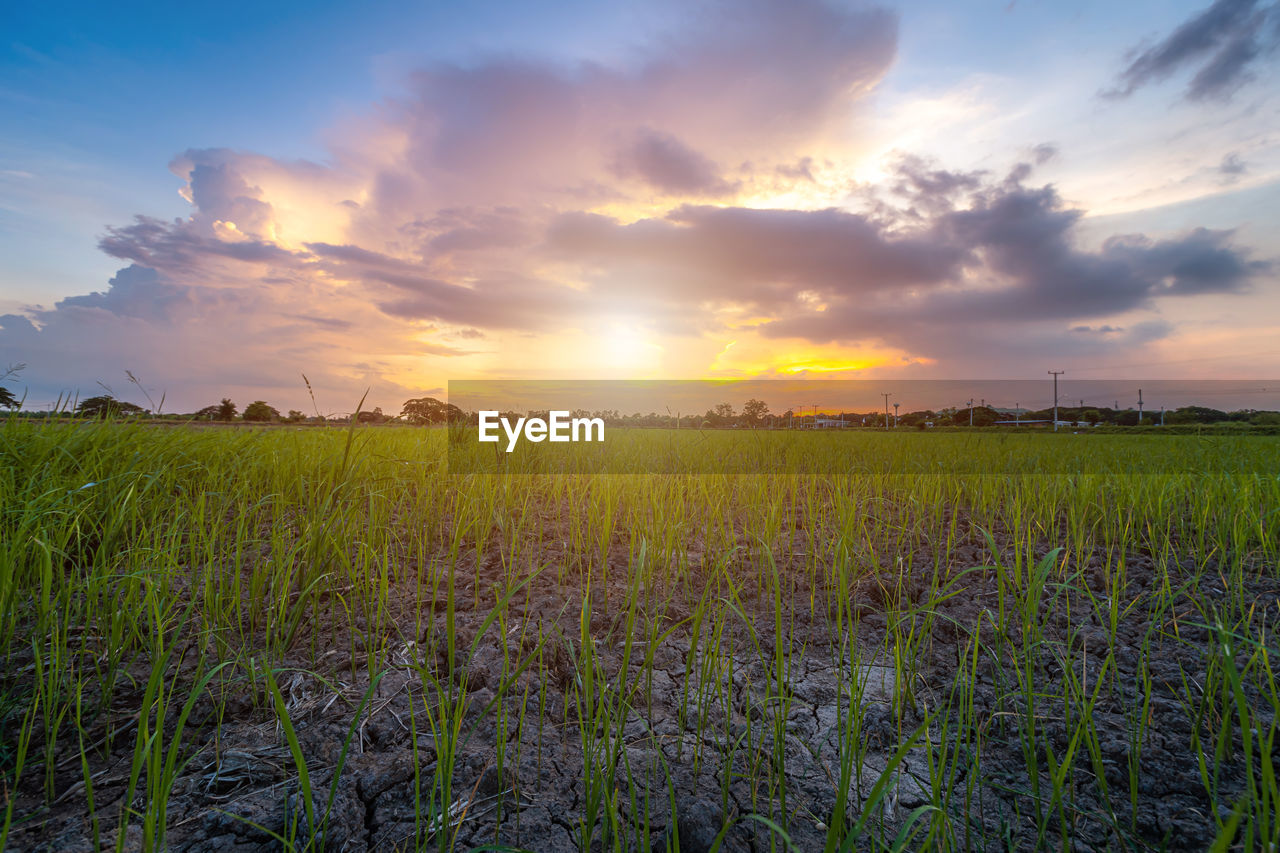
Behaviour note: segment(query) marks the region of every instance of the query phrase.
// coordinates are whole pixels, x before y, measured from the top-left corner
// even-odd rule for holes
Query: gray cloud
[[[908,154],[900,159],[896,168],[896,174],[890,184],[891,191],[916,206],[907,209],[907,213],[916,217],[922,213],[935,214],[952,209],[957,199],[965,193],[979,189],[985,173],[980,171],[960,172],[933,168],[922,158]]]
[[[153,322],[170,322],[173,313],[191,305],[189,288],[168,283],[155,269],[134,264],[121,270],[110,280],[107,291],[65,298],[57,303],[57,308],[62,310],[91,309],[106,311],[122,317],[132,317]]]
[[[991,327],[1017,323],[1056,323],[1111,316],[1135,309],[1152,307],[1159,299],[1244,292],[1275,269],[1270,261],[1253,259],[1249,250],[1234,243],[1233,232],[1200,228],[1170,239],[1154,240],[1141,235],[1115,236],[1094,252],[1076,248],[1074,232],[1083,212],[1065,207],[1053,187],[1027,187],[1020,182],[1021,169],[1006,179],[974,191],[963,209],[939,209],[916,239],[939,252],[950,251],[957,260],[931,290],[928,285],[864,291],[861,298],[851,298],[849,291],[832,290],[824,311],[798,309],[763,327],[764,334],[780,337],[802,337],[818,343],[858,341],[878,337],[902,343],[913,339],[916,350],[943,335],[973,340],[988,334]],[[949,195],[954,180],[939,178],[937,192]],[[908,179],[916,165],[907,163]]]
[[[464,286],[432,275],[430,264],[409,262],[355,246],[308,243],[306,247],[331,276],[360,283],[375,306],[384,313],[401,319],[438,321],[472,327],[533,330],[572,320],[583,308],[582,294],[571,288],[519,273],[489,275]]]
[[[38,329],[27,317],[15,314],[4,314],[0,316],[0,329],[5,331],[12,335],[27,334],[25,335],[38,334]]]
[[[1248,164],[1243,161],[1237,153],[1232,152],[1224,156],[1217,169],[1220,174],[1234,179],[1248,171]]]
[[[209,257],[248,262],[288,264],[296,259],[293,254],[274,243],[252,238],[232,242],[201,234],[191,221],[168,223],[147,216],[138,216],[132,225],[107,228],[107,233],[99,242],[99,248],[111,256],[156,268],[175,267],[189,268],[199,263],[202,258]]]
[[[690,192],[706,197],[723,194],[731,184],[715,165],[795,159],[795,148],[847,124],[850,104],[872,89],[886,73],[896,54],[897,16],[874,7],[774,0],[712,0],[691,5],[686,26],[636,53],[629,63],[567,65],[510,57],[464,66],[436,64],[411,75],[409,93],[384,110],[387,133],[406,139],[403,156],[383,165],[356,219],[379,231],[433,215],[419,206],[429,198],[436,208],[554,205],[589,193],[596,198],[616,196],[620,188],[601,182],[610,177],[667,193]]]
[[[500,207],[488,210],[479,210],[471,208],[440,210],[432,219],[412,223],[405,229],[423,235],[422,254],[469,252],[516,248],[531,244],[536,239],[529,224],[518,209],[510,207]]]
[[[1116,87],[1105,93],[1108,97],[1126,97],[1143,86],[1164,80],[1184,68],[1199,66],[1185,90],[1189,100],[1224,100],[1253,77],[1253,68],[1259,60],[1275,52],[1280,34],[1280,7],[1275,4],[1259,9],[1256,0],[1217,0],[1211,6],[1189,19],[1160,41],[1137,54],[1118,77]]]
[[[816,344],[884,341],[926,355],[1000,351],[990,342],[1020,337],[1010,329],[1037,330],[1025,343],[1069,351],[1082,345],[1080,331],[1105,334],[1107,347],[1137,346],[1171,333],[1172,327],[1160,321],[1135,321],[1123,329],[1113,324],[1083,325],[1080,321],[1154,308],[1165,299],[1246,292],[1275,269],[1235,242],[1233,231],[1201,229],[1157,240],[1140,234],[1114,236],[1092,251],[1077,247],[1076,233],[1084,212],[1066,206],[1053,187],[1025,184],[1033,166],[1020,163],[1004,178],[992,179],[979,172],[951,172],[906,156],[887,190],[902,203],[880,205],[875,218],[837,210],[809,211],[683,206],[665,216],[625,225],[603,216],[578,213],[559,216],[548,229],[545,250],[554,258],[584,266],[592,286],[587,295],[601,305],[623,302],[628,310],[660,320],[669,330],[694,333],[706,329],[707,308],[734,304],[776,317],[759,328],[768,337],[805,339]]]
[[[1042,165],[1055,159],[1059,153],[1057,146],[1051,143],[1040,143],[1033,147],[1031,152],[1036,165]]]
[[[801,158],[792,164],[782,164],[775,167],[775,173],[781,177],[793,181],[815,182],[812,170],[814,162],[812,157],[806,156]]]
[[[674,136],[643,128],[635,132],[632,139],[620,150],[612,166],[613,173],[623,178],[638,178],[656,190],[673,195],[721,196],[732,193],[739,185],[722,179],[715,162],[687,146]]]
[[[489,329],[546,330],[572,325],[583,316],[587,303],[577,291],[530,276],[513,273],[479,280],[467,288],[432,279],[385,274],[372,276],[398,289],[402,293],[375,295],[375,305],[390,316],[415,320],[435,320],[462,325],[482,326]]]
[[[234,222],[241,232],[257,237],[262,237],[272,220],[272,206],[261,200],[262,193],[261,188],[250,186],[238,172],[227,163],[210,164],[197,161],[188,172],[191,201],[204,216],[210,220]]]
[[[1145,296],[1173,295],[1184,296],[1214,293],[1237,293],[1246,290],[1253,280],[1271,272],[1273,268],[1271,262],[1249,259],[1249,253],[1232,243],[1233,231],[1196,228],[1179,238],[1154,241],[1143,236],[1110,238],[1104,245],[1101,255],[1104,259],[1120,263],[1145,284]]]
[[[833,209],[815,211],[682,206],[663,219],[648,219],[624,226],[607,217],[585,214],[567,214],[554,221],[548,232],[547,247],[555,256],[582,262],[595,269],[595,293],[608,295],[633,288],[635,280],[644,279],[646,296],[679,302],[717,300],[748,302],[767,310],[792,302],[799,291],[815,290],[826,293],[864,292],[913,284],[938,284],[955,270],[964,252],[911,236],[894,236],[864,216]]]

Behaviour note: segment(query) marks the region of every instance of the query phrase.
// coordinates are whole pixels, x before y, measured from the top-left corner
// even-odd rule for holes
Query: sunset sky
[[[450,378],[1041,378],[1050,367],[1077,376],[1280,378],[1280,5],[1244,2],[914,2],[752,2],[327,4],[6,4],[0,22],[0,365],[27,364],[11,387],[41,409],[61,393],[100,394],[99,381],[133,402],[145,402],[124,376],[129,369],[171,410],[190,411],[228,396],[310,411],[303,372],[326,411],[349,410],[367,387],[371,403],[397,413],[405,398],[441,394]]]

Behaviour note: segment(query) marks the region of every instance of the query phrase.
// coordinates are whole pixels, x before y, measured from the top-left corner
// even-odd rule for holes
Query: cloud
[[[332,133],[332,155],[324,165],[222,148],[189,148],[169,163],[193,209],[185,219],[166,221],[143,215],[105,231],[99,247],[129,264],[102,292],[67,298],[51,309],[32,309],[32,337],[2,343],[45,364],[52,382],[80,382],[88,364],[145,369],[145,340],[167,356],[153,376],[181,382],[180,363],[204,358],[236,376],[284,359],[281,382],[304,368],[312,378],[351,389],[356,354],[394,384],[430,366],[429,355],[461,360],[468,350],[450,342],[503,332],[526,334],[595,327],[599,316],[625,301],[605,287],[588,287],[590,258],[551,259],[548,230],[561,216],[658,197],[677,208],[688,201],[730,197],[744,185],[719,165],[751,163],[769,180],[811,181],[813,176],[773,168],[811,162],[805,149],[847,122],[848,110],[883,77],[896,53],[896,16],[876,8],[841,9],[819,2],[704,3],[678,27],[619,65],[571,64],[505,56],[466,65],[430,64],[408,78],[406,91]],[[672,228],[707,226],[671,219]]]
[[[490,211],[476,210],[471,208],[442,210],[429,220],[415,223],[407,227],[423,233],[427,250],[434,253],[473,252],[507,248],[518,248],[530,245],[536,237],[517,208],[500,207]]]
[[[83,310],[101,310],[117,316],[138,318],[155,323],[170,323],[173,314],[191,306],[189,290],[181,286],[173,286],[166,282],[156,270],[134,264],[121,270],[110,280],[108,291],[64,298],[57,303],[57,308],[64,311]]]
[[[1253,78],[1253,70],[1258,62],[1274,53],[1280,41],[1280,7],[1274,4],[1259,9],[1256,0],[1217,0],[1211,6],[1187,20],[1159,42],[1139,52],[1119,75],[1115,87],[1104,94],[1110,97],[1127,97],[1141,87],[1164,80],[1187,67],[1198,67],[1187,87],[1186,97],[1192,101],[1226,100],[1241,86]]]
[[[1234,231],[1196,228],[1179,238],[1155,241],[1142,236],[1109,238],[1100,254],[1106,260],[1118,263],[1143,282],[1145,296],[1171,295],[1184,296],[1217,293],[1237,293],[1246,290],[1252,281],[1273,271],[1272,262],[1251,259],[1249,253],[1231,242]]]
[[[261,201],[262,192],[259,187],[252,187],[226,163],[217,164],[194,163],[188,175],[189,198],[205,219],[213,223],[233,223],[238,233],[257,238],[267,237],[274,219],[271,205]]]
[[[1079,322],[1154,310],[1169,300],[1247,292],[1275,272],[1271,262],[1254,258],[1232,231],[1198,228],[1173,236],[1115,235],[1094,250],[1079,248],[1077,234],[1084,211],[1067,206],[1053,187],[1029,184],[1034,166],[1020,162],[1003,177],[942,169],[917,157],[905,156],[883,186],[870,215],[834,209],[810,211],[683,205],[662,216],[625,223],[598,214],[564,213],[549,226],[544,249],[555,259],[580,265],[590,286],[585,295],[664,322],[668,330],[695,335],[719,328],[721,311],[764,318],[754,328],[766,338],[826,346],[887,345],[925,358],[1018,363],[1029,351],[1080,352],[1080,331],[1095,328]],[[1137,318],[1124,327],[1106,322],[1096,327],[1110,348],[1135,347],[1170,335],[1175,327],[1161,320]]]
[[[612,168],[615,174],[623,178],[638,178],[654,189],[671,195],[722,196],[733,192],[739,185],[723,180],[715,163],[685,145],[672,135],[658,132],[645,128],[636,132],[633,137],[619,152]]]
[[[1139,345],[1171,333],[1172,326],[1146,315],[1173,301],[1246,292],[1274,272],[1227,230],[1196,229],[1180,235],[1120,235],[1088,250],[1077,245],[1082,211],[1065,204],[1054,187],[1033,185],[1034,169],[1058,154],[1043,143],[1007,172],[948,169],[905,152],[885,180],[837,208],[809,209],[794,202],[835,173],[850,184],[852,121],[895,58],[897,19],[885,10],[777,0],[699,4],[683,25],[618,65],[556,63],[506,56],[465,65],[430,65],[408,78],[406,90],[332,132],[330,157],[322,164],[220,148],[190,148],[170,163],[192,208],[188,217],[166,221],[143,215],[105,231],[99,247],[125,266],[102,288],[0,319],[0,361],[26,361],[50,394],[128,369],[170,391],[170,401],[194,409],[238,388],[284,405],[305,405],[299,374],[353,403],[368,386],[384,406],[453,375],[595,367],[591,352],[564,354],[569,344],[601,345],[619,324],[635,332],[645,353],[670,349],[673,372],[708,370],[729,339],[751,338],[756,352],[795,342],[816,346],[870,342],[899,349],[906,360],[1019,358],[1035,348],[1063,353]],[[704,361],[679,361],[683,352],[710,352]]]
[[[1154,306],[1163,299],[1243,292],[1275,271],[1271,261],[1254,259],[1249,249],[1235,243],[1233,231],[1198,228],[1175,237],[1157,240],[1141,235],[1115,235],[1093,252],[1076,247],[1075,231],[1084,212],[1066,206],[1052,186],[1031,187],[1023,184],[1024,169],[1017,168],[1006,178],[974,189],[963,208],[934,203],[935,214],[917,226],[915,240],[957,260],[936,281],[917,280],[914,287],[897,287],[854,295],[834,288],[824,292],[825,301],[818,309],[801,304],[761,328],[766,336],[803,338],[815,343],[855,342],[876,339],[900,345],[914,344],[916,349],[932,356],[929,346],[943,338],[987,340],[994,330],[1017,324],[1055,324],[1080,329],[1073,321],[1109,317]],[[956,185],[973,185],[963,176],[939,176],[926,186],[949,201]],[[909,161],[900,166],[901,180],[911,184],[920,164]],[[916,222],[914,209],[904,214]]]
[[[877,8],[840,8],[814,0],[789,4],[776,0],[692,4],[682,26],[638,52],[634,60],[607,66],[597,63],[566,64],[507,57],[467,66],[436,64],[411,75],[408,94],[385,103],[370,123],[341,142],[351,172],[371,171],[366,192],[352,215],[354,241],[364,245],[409,221],[432,219],[440,209],[573,207],[585,197],[627,200],[635,195],[691,193],[701,198],[726,196],[734,184],[719,164],[790,164],[847,127],[850,109],[884,77],[896,54],[897,18]]]
[[[99,242],[99,247],[108,255],[140,264],[159,267],[190,267],[206,259],[222,259],[258,263],[288,263],[293,254],[276,243],[245,236],[205,236],[200,234],[196,223],[190,220],[174,223],[166,223],[146,216],[137,216],[133,225],[107,228],[107,233]]]
[[[595,292],[613,298],[631,289],[635,280],[646,279],[645,296],[662,302],[704,302],[719,300],[747,303],[758,309],[771,310],[793,301],[796,291],[815,290],[831,294],[868,292],[916,284],[938,284],[955,271],[964,251],[907,235],[893,235],[865,216],[834,209],[813,211],[684,205],[660,219],[648,219],[625,225],[604,216],[566,213],[549,226],[546,245],[555,256],[588,265]]]
[[[1123,327],[1117,327],[1109,325],[1092,326],[1086,325],[1078,325],[1070,328],[1070,331],[1074,333],[1103,335],[1119,333],[1124,331]]]
[[[934,214],[951,209],[958,197],[979,187],[984,176],[983,172],[959,172],[933,168],[922,157],[906,155],[899,160],[891,187],[894,193],[920,208],[925,212]],[[909,214],[918,215],[916,210],[908,209]]]
[[[1248,164],[1242,160],[1237,153],[1232,152],[1225,155],[1217,168],[1218,173],[1228,182],[1234,181],[1244,174],[1248,171]]]

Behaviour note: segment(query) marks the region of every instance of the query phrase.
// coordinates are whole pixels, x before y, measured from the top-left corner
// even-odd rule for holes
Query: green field
[[[609,452],[646,466],[659,446],[704,459],[770,459],[764,473],[548,474],[532,462],[477,476],[448,471],[445,429],[234,429],[9,422],[0,426],[0,780],[5,804],[0,846],[10,849],[570,850],[1159,849],[1274,849],[1280,841],[1280,692],[1274,672],[1280,594],[1280,438],[1035,434],[982,443],[970,435],[771,434],[764,454],[750,432],[611,432]]]

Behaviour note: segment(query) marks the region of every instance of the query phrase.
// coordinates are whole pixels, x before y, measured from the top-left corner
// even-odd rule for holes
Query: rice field
[[[484,474],[450,473],[445,429],[228,429],[7,421],[0,428],[0,765],[4,850],[529,850],[533,851],[1174,850],[1266,850],[1280,845],[1280,693],[1275,676],[1280,596],[1280,437],[1220,437],[1210,453],[1196,436],[1021,435],[1018,453],[1089,461],[1048,474],[992,457],[968,435],[777,435],[805,465],[759,473],[552,474],[527,467]],[[925,441],[943,463],[912,473],[849,464],[872,441],[878,458],[917,458]],[[679,441],[711,441],[698,453],[727,456],[749,435],[687,433]],[[615,432],[611,452],[643,454],[656,431]],[[1151,473],[1127,473],[1126,462],[1158,453],[1171,462]]]

